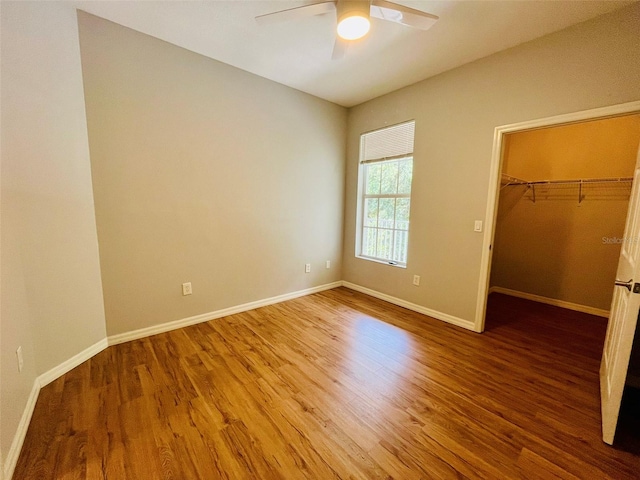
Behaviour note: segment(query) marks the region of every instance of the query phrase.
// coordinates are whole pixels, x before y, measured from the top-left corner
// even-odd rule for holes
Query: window
[[[413,171],[413,153],[415,122],[411,121],[361,135],[358,212],[358,236],[356,249],[357,255],[362,258],[380,261],[394,265],[406,266],[408,241],[412,175]]]

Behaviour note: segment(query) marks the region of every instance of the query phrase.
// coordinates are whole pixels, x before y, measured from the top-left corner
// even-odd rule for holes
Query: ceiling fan
[[[368,33],[370,26],[370,17],[381,19],[424,30],[428,29],[438,20],[438,16],[427,13],[384,0],[331,0],[261,15],[255,18],[257,23],[262,25],[284,21],[294,20],[307,16],[319,15],[337,11],[337,34],[332,57],[334,59],[342,58],[346,52],[349,42],[363,37]]]

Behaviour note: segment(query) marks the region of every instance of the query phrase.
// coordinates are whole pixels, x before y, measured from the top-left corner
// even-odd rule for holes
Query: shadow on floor
[[[622,402],[616,435],[614,445],[615,448],[635,454],[640,456],[640,389],[631,387],[626,387]]]
[[[485,332],[491,335],[500,335],[502,330],[516,331],[530,339],[533,349],[538,342],[547,346],[552,345],[557,349],[572,351],[585,343],[585,337],[589,338],[590,349],[583,352],[585,358],[590,358],[598,362],[602,354],[608,319],[505,295],[493,293],[488,297]],[[623,397],[615,440],[613,448],[640,456],[640,383],[627,386]],[[640,318],[639,320],[629,367],[631,375],[640,380]],[[595,376],[593,381],[598,382]],[[581,337],[580,341],[573,343]]]

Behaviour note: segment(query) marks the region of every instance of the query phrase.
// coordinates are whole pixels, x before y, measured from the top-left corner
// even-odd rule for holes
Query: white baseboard
[[[7,480],[11,479],[19,457],[25,438],[35,407],[41,386],[40,384],[39,377],[35,378],[32,388],[12,442],[8,453],[4,463],[4,476]]]
[[[574,303],[523,292],[497,286],[494,286],[489,288],[489,294],[494,293],[498,293],[520,298],[546,304],[580,312],[607,318],[609,317],[609,311],[589,306],[582,305]]]
[[[349,282],[343,280],[342,285],[345,287],[371,296],[388,302],[431,317],[475,332],[475,323],[461,318],[424,307],[374,290]]]
[[[42,388],[71,370],[82,363],[108,347],[108,343],[106,338],[104,338],[82,351],[55,367],[46,372],[38,377]]]
[[[138,339],[200,323],[235,314],[247,311],[304,296],[342,286],[342,280],[319,286],[293,292],[231,307],[190,317],[153,326],[110,336],[107,338],[109,346],[119,344]]]

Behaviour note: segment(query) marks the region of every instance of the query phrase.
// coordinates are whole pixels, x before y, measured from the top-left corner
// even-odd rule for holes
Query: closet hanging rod
[[[605,183],[631,183],[634,179],[631,177],[599,178],[584,179],[562,180],[527,181],[506,175],[503,176],[510,182],[504,186],[523,185],[531,186],[534,185],[566,185],[575,184],[577,185],[582,184]]]

